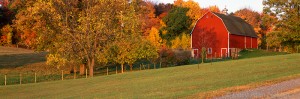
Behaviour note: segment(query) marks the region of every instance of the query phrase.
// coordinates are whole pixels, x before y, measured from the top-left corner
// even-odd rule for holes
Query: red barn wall
[[[203,47],[212,48],[212,54],[208,54],[207,56],[208,58],[218,56],[216,57],[220,57],[221,55],[221,48],[226,48],[227,50],[228,44],[228,34],[227,29],[226,29],[224,24],[221,19],[214,15],[213,13],[209,12],[203,16],[196,24],[192,33],[192,48],[194,49],[198,49],[198,52],[201,52],[201,48]],[[198,55],[200,54],[196,53],[194,54],[198,54]],[[224,54],[224,51],[223,52]]]
[[[246,47],[247,49],[251,49],[251,45],[252,47],[251,42],[252,44],[251,39],[253,37],[246,37]]]
[[[253,48],[257,49],[258,47],[258,43],[256,42],[258,42],[257,39],[257,38],[252,37],[252,48]]]
[[[231,34],[230,37],[230,48],[237,48],[244,49],[245,47],[245,42],[244,44],[245,40],[245,36],[243,36]]]

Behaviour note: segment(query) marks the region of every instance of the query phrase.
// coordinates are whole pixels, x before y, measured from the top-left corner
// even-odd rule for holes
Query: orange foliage
[[[177,6],[188,8],[189,8],[189,10],[186,15],[186,16],[190,17],[193,21],[193,23],[192,23],[190,28],[192,28],[198,19],[204,15],[205,13],[206,12],[202,9],[200,7],[198,3],[192,0],[189,0],[185,2],[186,1],[180,0],[178,0],[174,2],[174,5]]]
[[[159,28],[160,26],[159,22],[160,22],[159,18],[156,17],[155,12],[154,4],[153,3],[148,1],[148,2],[143,3],[143,5],[141,5],[143,9],[142,10],[144,11],[141,19],[142,23],[142,27],[143,33],[144,36],[148,36],[152,27]]]
[[[36,33],[30,30],[24,30],[22,35],[21,33],[21,38],[23,42],[24,42],[26,46],[30,46],[34,45],[35,41],[36,36],[37,37]]]
[[[215,6],[209,6],[208,9],[209,11],[214,12],[220,13],[221,12],[219,8],[219,6],[218,8],[215,4]]]

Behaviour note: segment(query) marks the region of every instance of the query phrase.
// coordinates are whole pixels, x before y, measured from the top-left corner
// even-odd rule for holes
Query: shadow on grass
[[[254,58],[259,57],[270,56],[283,55],[290,54],[286,52],[276,52],[263,50],[255,49],[248,49],[246,50],[242,50],[239,54],[239,59]]]
[[[36,53],[20,54],[4,55],[0,55],[0,69],[7,68],[14,68],[22,66],[29,64],[35,63],[42,62],[46,61],[46,57],[45,57],[47,53],[46,52],[42,52],[40,53]]]

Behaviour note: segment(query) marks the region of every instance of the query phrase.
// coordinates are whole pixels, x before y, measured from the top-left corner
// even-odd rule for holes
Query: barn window
[[[207,53],[208,54],[212,54],[212,48],[208,48]]]

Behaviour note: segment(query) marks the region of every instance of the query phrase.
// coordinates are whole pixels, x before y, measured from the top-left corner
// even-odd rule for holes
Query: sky
[[[240,9],[245,8],[249,8],[253,10],[258,12],[262,12],[263,10],[263,6],[262,1],[264,0],[193,0],[197,2],[198,2],[201,8],[205,8],[210,6],[214,6],[214,5],[218,6],[220,10],[224,9],[226,5],[227,10],[228,8],[228,13],[234,12]],[[152,1],[155,3],[174,3],[174,0],[149,0]]]

